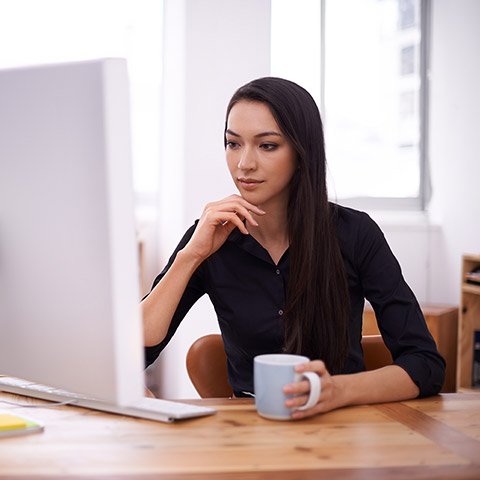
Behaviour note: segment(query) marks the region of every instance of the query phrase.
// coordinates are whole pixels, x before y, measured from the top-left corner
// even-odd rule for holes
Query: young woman
[[[292,413],[295,419],[347,405],[401,400],[438,393],[443,385],[445,365],[428,330],[416,299],[404,280],[399,266],[377,225],[364,213],[329,203],[327,198],[325,153],[322,123],[317,106],[308,92],[293,82],[269,76],[250,82],[235,93],[228,105],[224,137],[227,164],[239,194],[208,204],[199,219],[186,233],[165,268],[156,279],[151,292],[142,303],[143,309],[147,364],[152,363],[171,338],[186,313],[201,295],[208,293],[217,314],[228,360],[229,381],[237,397],[253,391],[253,357],[259,354],[279,352],[302,353],[313,360],[296,368],[316,372],[322,379],[322,392],[317,405],[311,409]],[[365,297],[372,303],[385,342],[393,355],[394,364],[366,373],[361,346],[362,316]],[[287,401],[287,407],[305,404],[309,387],[308,381],[285,385],[285,393],[299,393]]]

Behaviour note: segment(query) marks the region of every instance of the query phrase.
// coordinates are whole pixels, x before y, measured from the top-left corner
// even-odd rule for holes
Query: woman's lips
[[[247,178],[239,178],[238,180],[242,187],[247,190],[251,190],[254,189],[262,183],[263,183],[263,181]]]

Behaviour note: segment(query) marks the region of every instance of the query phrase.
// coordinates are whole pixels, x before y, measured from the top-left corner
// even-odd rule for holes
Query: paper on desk
[[[0,411],[0,438],[35,433],[39,433],[43,431],[45,427],[41,423],[21,415],[13,414],[7,411]]]

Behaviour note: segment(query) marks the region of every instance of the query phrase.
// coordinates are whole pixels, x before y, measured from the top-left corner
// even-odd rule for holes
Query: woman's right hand
[[[253,215],[264,215],[264,211],[237,195],[233,195],[222,200],[206,205],[192,237],[185,247],[179,252],[169,270],[148,296],[142,302],[142,310],[144,330],[144,345],[149,346],[156,345],[164,339],[167,334],[169,326],[187,285],[196,268],[208,257],[218,250],[230,234],[237,226],[244,235],[249,233],[243,221],[246,221],[253,226],[258,225]]]
[[[184,253],[188,253],[200,261],[204,260],[217,251],[223,244],[232,231],[237,227],[244,235],[249,233],[244,222],[245,220],[253,226],[259,226],[252,214],[263,215],[266,213],[258,207],[250,203],[240,196],[235,194],[216,202],[209,203],[205,207],[199,220],[198,224],[192,237],[184,249]]]

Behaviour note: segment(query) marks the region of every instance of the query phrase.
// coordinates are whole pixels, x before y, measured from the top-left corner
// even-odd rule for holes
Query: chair
[[[187,371],[191,381],[198,393],[203,398],[212,398],[231,397],[233,393],[232,387],[228,384],[227,367],[227,358],[224,349],[223,340],[220,334],[210,334],[198,338],[191,346],[187,353],[186,360]]]
[[[365,366],[367,371],[374,370],[389,365],[393,363],[393,359],[390,352],[386,346],[381,335],[364,335],[361,342],[364,355]]]
[[[212,398],[231,397],[234,392],[228,382],[227,371],[227,360],[221,335],[217,334],[210,334],[199,338],[193,343],[187,353],[186,359],[186,363],[188,375],[199,395],[203,398]],[[365,364],[367,370],[373,370],[391,364],[393,360],[390,352],[383,342],[381,335],[368,335],[362,337],[362,346],[364,353]]]

